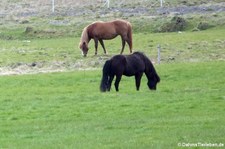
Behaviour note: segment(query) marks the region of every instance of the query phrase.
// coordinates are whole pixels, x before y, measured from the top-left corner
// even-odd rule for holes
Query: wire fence
[[[156,3],[156,2],[160,4],[160,1],[163,1],[161,0],[122,0],[28,0],[19,0],[13,1],[5,0],[1,0],[0,6],[2,7],[0,8],[4,8],[6,9],[10,7],[10,6],[27,8],[28,7],[44,7],[46,6],[51,8],[52,6],[53,1],[56,8],[59,7],[68,7],[66,8],[73,7],[80,7],[92,5],[97,7],[100,6],[108,6],[108,4],[110,4],[109,6],[115,7],[113,6],[127,5],[138,4],[152,3]]]
[[[6,15],[20,15],[25,16],[28,14],[43,14],[55,12],[61,12],[71,10],[71,11],[81,9],[90,9],[94,10],[97,9],[118,8],[124,8],[128,7],[132,8],[138,6],[145,6],[150,7],[154,5],[155,6],[160,7],[160,1],[163,1],[161,0],[110,0],[28,0],[19,0],[13,1],[5,0],[1,0],[0,7],[0,17]]]

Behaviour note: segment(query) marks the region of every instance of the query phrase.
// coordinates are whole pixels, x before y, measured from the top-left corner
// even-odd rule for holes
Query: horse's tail
[[[128,40],[129,47],[130,49],[130,53],[132,53],[132,26],[128,21],[128,31],[127,35],[129,39]]]
[[[100,91],[102,92],[106,92],[108,90],[107,86],[108,87],[109,71],[110,73],[111,61],[109,60],[107,60],[104,65],[103,68],[102,73],[103,73],[100,87]]]

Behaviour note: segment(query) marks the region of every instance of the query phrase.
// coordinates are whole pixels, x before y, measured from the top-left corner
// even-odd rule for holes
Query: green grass
[[[134,78],[123,77],[120,86],[120,91],[118,94],[113,87],[111,92],[107,93],[100,93],[99,88],[101,77],[101,70],[89,71],[77,71],[65,73],[57,73],[15,76],[4,76],[0,77],[0,90],[1,94],[0,101],[0,147],[3,148],[178,148],[177,143],[224,143],[224,135],[225,85],[224,86],[225,64],[222,60],[213,62],[195,63],[181,63],[156,65],[156,68],[161,78],[157,91],[149,91],[146,84],[147,80],[143,77],[140,92],[135,91]]]
[[[121,52],[121,41],[120,37],[104,42],[109,54],[105,56],[99,44],[99,56],[94,56],[94,45],[92,40],[89,45],[90,49],[88,57],[83,58],[78,47],[81,32],[84,26],[96,20],[109,20],[124,16],[121,12],[110,17],[103,17],[96,13],[91,16],[84,15],[77,17],[44,15],[40,17],[31,17],[19,18],[12,16],[2,20],[0,24],[0,71],[4,72],[12,69],[27,72],[22,69],[40,70],[47,68],[55,69],[62,68],[71,72],[23,75],[0,76],[0,148],[105,148],[172,148],[179,148],[178,143],[225,143],[224,129],[225,93],[225,63],[224,12],[207,14],[189,14],[181,16],[188,20],[188,25],[182,33],[155,33],[158,27],[171,20],[172,16],[157,16],[153,17],[145,16],[129,16],[125,18],[133,24],[133,46],[135,51],[144,51],[153,62],[157,62],[157,45],[161,44],[161,65],[155,65],[161,79],[157,91],[149,91],[146,78],[143,76],[140,92],[136,92],[134,78],[123,77],[120,86],[120,93],[115,92],[114,86],[110,93],[100,93],[99,88],[101,77],[101,68],[106,59]],[[203,31],[192,32],[199,22],[206,22],[215,27]],[[120,6],[132,8],[142,4],[138,1],[127,1]],[[165,2],[165,6],[183,5],[184,1],[180,2],[173,0]],[[205,1],[189,1],[185,5],[199,5]],[[146,1],[146,5],[158,9],[159,3],[153,5],[151,1]],[[64,21],[69,23],[62,25],[54,25],[53,21]],[[33,31],[27,34],[25,32],[26,27],[32,27]],[[129,54],[127,45],[123,54]],[[19,23],[23,20],[29,20],[27,24]],[[94,6],[87,6],[87,9],[94,9]],[[95,70],[87,70],[94,67],[98,68]],[[31,66],[34,62],[38,66]],[[78,72],[79,68],[86,68]],[[220,0],[210,2],[222,2]]]
[[[203,61],[222,60],[225,58],[224,51],[224,45],[225,40],[224,36],[225,32],[224,28],[215,28],[209,30],[197,32],[168,33],[133,33],[133,49],[137,51],[143,51],[153,60],[157,60],[157,47],[159,43],[162,49],[161,54],[162,62],[164,63],[171,62],[189,62],[196,61],[194,62]],[[92,39],[89,45],[90,49],[88,53],[88,57],[85,59],[82,58],[80,50],[78,46],[81,37],[61,37],[59,38],[38,38],[23,40],[25,39],[7,40],[0,40],[0,66],[10,66],[18,63],[32,64],[30,63],[37,62],[46,63],[46,65],[50,65],[56,62],[62,62],[68,65],[74,64],[81,61],[85,63],[90,66],[89,62],[91,61],[96,62],[103,57],[103,51],[100,44],[98,50],[99,56],[93,58],[94,52],[94,43]],[[112,40],[105,41],[105,46],[108,51],[109,55],[108,57],[120,53],[121,45],[121,41],[120,36]],[[129,52],[127,44],[124,51],[124,54],[128,54]],[[101,63],[96,66],[101,68],[102,64]]]

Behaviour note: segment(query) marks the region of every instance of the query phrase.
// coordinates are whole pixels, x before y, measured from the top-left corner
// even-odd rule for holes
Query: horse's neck
[[[88,43],[90,40],[88,36],[88,32],[86,27],[83,31],[81,39],[83,43],[84,42]]]
[[[145,64],[146,62],[146,72],[145,73],[148,79],[153,79],[156,72],[153,65],[150,61],[146,61]]]

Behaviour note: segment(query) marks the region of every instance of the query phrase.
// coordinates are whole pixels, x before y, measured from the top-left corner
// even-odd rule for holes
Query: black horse
[[[144,72],[145,74],[148,79],[148,83],[147,84],[150,90],[156,90],[156,86],[159,81],[160,83],[160,79],[153,65],[146,55],[140,52],[134,52],[133,54],[129,55],[116,55],[111,58],[111,59],[106,61],[103,67],[103,74],[100,87],[101,92],[110,91],[111,85],[114,78],[114,76],[116,76],[115,85],[114,83],[116,91],[119,91],[119,83],[121,79],[122,75],[129,76],[135,76],[136,85],[136,89],[139,90],[141,79]]]

